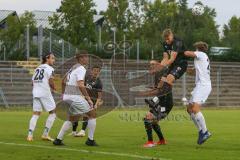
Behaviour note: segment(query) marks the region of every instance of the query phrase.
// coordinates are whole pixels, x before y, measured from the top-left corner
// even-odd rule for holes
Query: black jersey
[[[183,64],[187,65],[187,58],[184,54],[184,53],[186,50],[186,48],[185,48],[183,40],[180,39],[176,37],[175,36],[172,44],[170,44],[170,45],[165,42],[163,44],[164,52],[168,53],[169,57],[171,55],[171,51],[174,51],[178,53],[178,54],[175,61],[173,63],[170,67],[172,67],[176,65],[181,65],[179,64],[183,65]]]
[[[95,104],[97,97],[98,99],[98,92],[102,92],[102,90],[103,86],[101,81],[100,78],[96,78],[96,79],[91,76],[92,75],[90,75],[86,77],[85,80],[85,85],[87,89],[89,95]]]

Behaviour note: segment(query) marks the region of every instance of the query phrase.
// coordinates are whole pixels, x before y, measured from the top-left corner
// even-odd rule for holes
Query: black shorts
[[[170,74],[174,76],[175,78],[175,80],[180,79],[184,74],[187,70],[188,64],[186,63],[182,63],[184,64],[176,64],[170,67],[169,70],[168,74]]]
[[[163,107],[165,107],[165,112],[157,112],[159,113],[154,112],[151,110],[150,109],[151,114],[152,112],[156,120],[158,120],[158,121],[163,119],[166,118],[171,111],[173,107],[173,99],[172,92],[166,95],[157,97],[159,98],[159,105]]]

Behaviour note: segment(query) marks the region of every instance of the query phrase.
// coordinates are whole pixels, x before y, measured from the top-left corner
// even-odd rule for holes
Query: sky
[[[61,2],[61,0],[0,0],[0,10],[15,10],[20,14],[24,12],[26,10],[32,11],[33,10],[38,10],[55,11],[60,6]],[[240,17],[240,1],[238,0],[201,0],[204,4],[216,9],[217,13],[217,17],[216,20],[219,25],[227,24],[230,18],[234,15]],[[108,0],[94,0],[97,6],[98,7],[96,7],[98,11],[106,9],[108,4]],[[194,3],[199,0],[188,0],[189,6],[192,7]]]

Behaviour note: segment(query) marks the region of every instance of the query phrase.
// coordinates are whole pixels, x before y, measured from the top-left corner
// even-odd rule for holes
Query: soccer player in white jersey
[[[80,51],[76,54],[77,64],[75,65],[68,71],[63,80],[63,101],[69,104],[69,113],[68,111],[69,116],[67,121],[65,121],[57,137],[53,143],[55,145],[64,145],[62,141],[63,141],[64,134],[72,127],[72,123],[78,121],[81,115],[86,115],[88,118],[88,139],[85,144],[89,146],[97,146],[96,142],[94,140],[94,134],[96,126],[96,113],[93,106],[93,103],[86,89],[85,84],[85,77],[86,71],[85,67],[88,63],[89,60],[87,51]]]
[[[29,124],[29,130],[27,138],[27,141],[33,141],[33,133],[35,129],[36,125],[36,124],[41,113],[43,108],[48,112],[49,112],[49,115],[46,122],[44,131],[42,137],[43,140],[53,141],[53,139],[48,135],[50,130],[51,129],[56,118],[55,110],[56,106],[54,99],[52,95],[51,90],[55,90],[55,88],[53,80],[54,69],[52,67],[55,61],[55,57],[52,53],[48,53],[42,57],[42,64],[36,68],[32,78],[33,92],[32,90],[33,98],[33,114]]]
[[[194,68],[196,73],[195,82],[196,86],[192,92],[192,96],[190,100],[189,105],[187,110],[191,117],[191,118],[198,129],[199,133],[199,136],[197,142],[200,145],[204,143],[211,135],[206,126],[205,118],[200,110],[201,105],[203,105],[206,101],[211,92],[212,88],[211,86],[210,71],[210,62],[208,57],[206,53],[208,50],[208,44],[204,42],[197,42],[193,45],[196,49],[196,51],[186,51],[185,54],[186,56],[194,58]]]

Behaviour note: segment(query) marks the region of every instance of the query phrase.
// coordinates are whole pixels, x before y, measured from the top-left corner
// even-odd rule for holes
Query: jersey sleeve
[[[199,52],[197,51],[193,53],[195,54],[197,59],[199,60],[203,59],[204,56],[203,52]]]
[[[84,67],[80,67],[77,72],[77,81],[82,81],[83,80],[84,81],[85,80],[86,70]]]
[[[54,76],[54,69],[52,67],[48,67],[46,71],[46,72],[48,79],[55,77]]]

